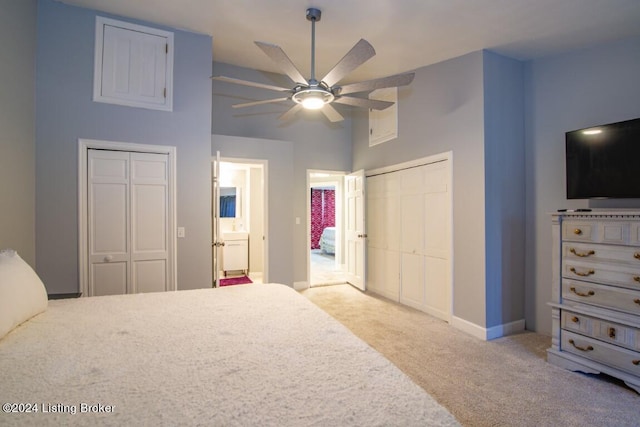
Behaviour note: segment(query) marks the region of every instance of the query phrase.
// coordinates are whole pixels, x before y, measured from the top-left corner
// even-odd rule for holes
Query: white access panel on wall
[[[369,109],[369,146],[374,146],[398,137],[398,87],[392,87],[375,90],[369,94],[369,98],[372,99],[393,102],[393,105],[383,110],[379,110]]]
[[[168,111],[172,111],[173,51],[173,33],[165,31],[97,16],[96,21],[96,34],[94,76],[94,101],[137,107]]]
[[[169,197],[168,154],[163,154],[100,150],[88,150],[87,169],[87,193],[88,280],[88,296],[165,291],[170,289],[168,220],[169,212]]]

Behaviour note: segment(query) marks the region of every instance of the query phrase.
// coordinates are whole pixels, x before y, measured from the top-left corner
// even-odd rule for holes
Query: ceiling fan
[[[321,10],[309,7],[306,11],[306,19],[312,23],[311,46],[311,77],[307,80],[300,72],[281,48],[277,45],[255,41],[256,45],[277,64],[280,68],[295,84],[292,89],[222,76],[211,77],[215,80],[281,92],[287,96],[277,98],[231,105],[234,109],[264,104],[292,101],[296,104],[278,118],[284,120],[291,118],[301,109],[320,109],[329,120],[333,122],[343,121],[344,117],[330,104],[336,103],[379,110],[387,108],[394,104],[393,102],[350,96],[346,95],[368,92],[378,89],[408,85],[412,82],[415,73],[405,73],[341,86],[337,84],[347,75],[375,55],[375,50],[366,40],[362,39],[321,79],[317,80],[315,76],[315,23],[321,19]]]

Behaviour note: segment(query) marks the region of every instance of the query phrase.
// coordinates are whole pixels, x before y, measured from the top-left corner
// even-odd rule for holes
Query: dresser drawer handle
[[[579,235],[580,235],[582,234],[582,230],[578,228],[574,229],[574,234]]]
[[[613,339],[617,338],[616,337],[616,332],[615,328],[611,327],[608,330],[608,336]]]
[[[586,272],[579,272],[573,267],[571,267],[570,270],[573,273],[579,276],[584,277],[586,277],[595,274],[595,270],[591,269]],[[636,281],[640,281],[640,277],[637,277],[638,280]],[[634,280],[636,279],[635,277]]]
[[[580,321],[580,319],[578,317],[574,316],[571,319],[571,321],[575,323],[579,323]]]
[[[640,276],[634,276],[633,280],[636,282],[640,282]]]
[[[632,363],[637,366],[639,366],[640,364],[640,360],[633,360]]]
[[[594,296],[595,294],[595,292],[591,290],[586,293],[578,292],[575,287],[571,287],[570,290],[570,291],[579,296],[583,297],[587,297]]]
[[[587,257],[595,254],[595,252],[596,251],[590,250],[587,252],[576,252],[578,251],[574,248],[570,248],[570,252],[579,257]]]
[[[581,347],[576,345],[573,339],[570,339],[569,342],[573,347],[581,351],[593,351],[594,349],[593,347],[589,345],[588,347]]]
[[[640,304],[640,299],[636,298],[638,299],[634,299],[634,303],[638,304],[639,306]]]
[[[634,258],[640,260],[640,252],[635,252],[634,254]]]

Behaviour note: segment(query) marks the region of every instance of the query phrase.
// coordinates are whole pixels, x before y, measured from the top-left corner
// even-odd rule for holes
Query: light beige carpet
[[[318,286],[340,284],[346,283],[346,276],[344,271],[336,267],[335,259],[334,255],[324,253],[318,249],[310,251],[311,270],[310,279],[311,286]]]
[[[640,426],[640,395],[620,382],[606,376],[587,375],[564,370],[546,362],[546,350],[550,345],[550,337],[530,332],[523,333],[486,342],[466,334],[431,316],[369,293],[363,293],[347,284],[302,290],[304,295],[350,329],[358,336],[389,359],[452,413],[465,426]]]

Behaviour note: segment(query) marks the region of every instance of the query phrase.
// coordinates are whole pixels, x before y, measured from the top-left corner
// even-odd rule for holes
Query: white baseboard
[[[489,340],[521,332],[525,330],[525,322],[524,318],[519,320],[504,324],[493,327],[487,329],[487,340]]]
[[[491,340],[515,333],[524,331],[525,327],[525,320],[523,319],[489,328],[485,328],[458,317],[453,316],[452,319],[451,325],[458,329],[463,331],[482,340]]]
[[[293,287],[294,289],[298,291],[302,290],[307,289],[310,287],[308,282],[304,281],[300,282],[294,282]]]

